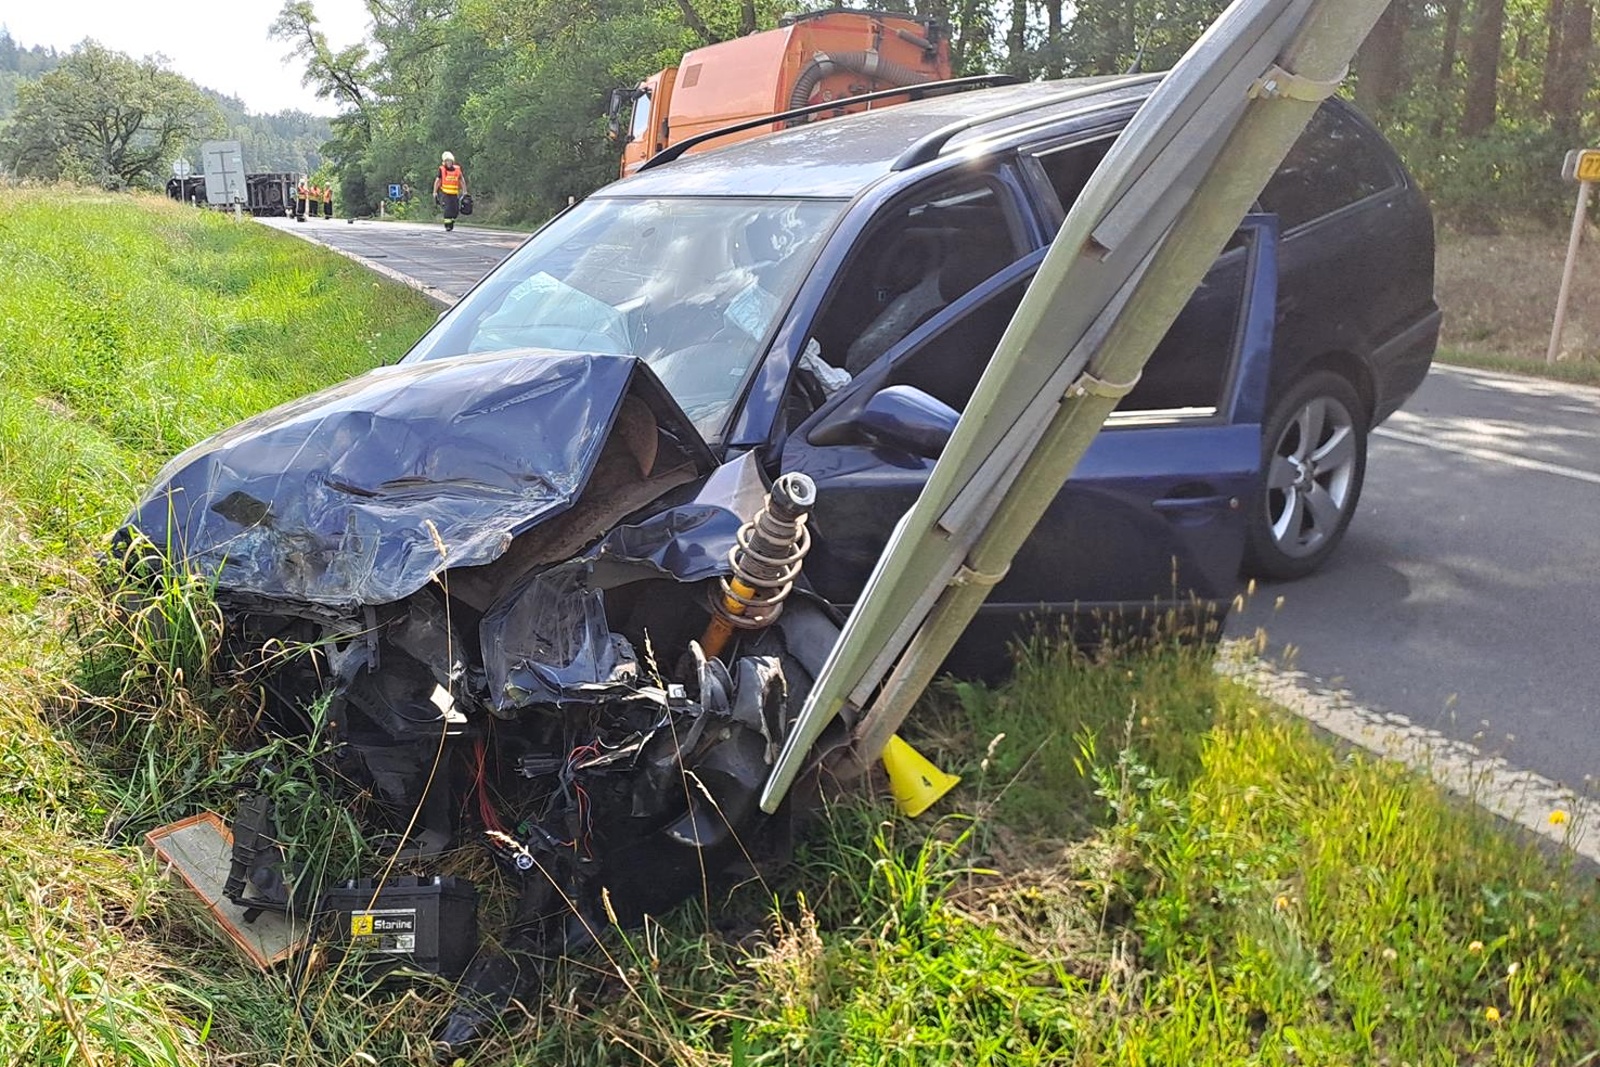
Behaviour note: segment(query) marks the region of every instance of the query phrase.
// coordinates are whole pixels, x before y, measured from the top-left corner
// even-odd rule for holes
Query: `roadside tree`
[[[77,180],[113,188],[152,184],[179,147],[223,128],[222,112],[192,82],[164,68],[159,56],[138,60],[87,39],[73,50],[56,69],[17,87],[17,107],[0,150],[12,170],[20,176]]]

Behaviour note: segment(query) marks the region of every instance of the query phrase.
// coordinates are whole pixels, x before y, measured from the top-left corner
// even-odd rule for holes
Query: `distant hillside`
[[[251,171],[315,172],[322,164],[321,148],[331,137],[330,119],[291,109],[264,115],[251,114],[241,99],[201,87],[201,91],[218,105],[225,117],[228,129],[222,138],[242,141],[246,167]],[[32,80],[56,68],[63,54],[42,46],[25,47],[17,43],[6,29],[0,26],[0,127],[4,124],[16,107],[16,86],[24,81]],[[197,168],[200,163],[197,143],[184,152]]]
[[[38,46],[27,48],[18,45],[4,27],[0,27],[0,122],[4,121],[16,107],[16,85],[24,80],[35,78],[53,69],[61,59],[55,49]]]
[[[321,148],[332,136],[330,119],[291,109],[264,115],[251,114],[240,99],[202,88],[203,92],[218,104],[225,116],[229,130],[225,137],[243,142],[245,167],[252,172],[273,171],[307,173],[315,172],[322,164]],[[191,155],[198,166],[197,145]]]

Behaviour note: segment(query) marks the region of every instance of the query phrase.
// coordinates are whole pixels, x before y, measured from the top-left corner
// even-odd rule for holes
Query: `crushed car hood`
[[[185,451],[167,465],[127,523],[167,556],[215,577],[220,591],[344,610],[406,598],[447,568],[481,565],[499,558],[518,534],[568,509],[585,488],[625,402],[650,409],[644,439],[628,441],[642,475],[648,475],[662,434],[704,474],[715,464],[705,444],[648,368],[633,357],[522,350],[384,367],[251,418]]]

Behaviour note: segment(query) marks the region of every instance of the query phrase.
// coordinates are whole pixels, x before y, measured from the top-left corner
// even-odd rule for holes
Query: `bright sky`
[[[298,59],[287,60],[286,44],[268,39],[268,28],[283,6],[283,0],[211,0],[201,3],[152,0],[6,0],[0,20],[20,47],[51,46],[64,52],[86,37],[138,58],[157,53],[167,56],[169,68],[208,88],[242,98],[251,112],[266,113],[290,108],[330,115],[337,109],[301,85],[302,65]],[[312,0],[321,27],[334,49],[350,45],[364,37],[370,22],[364,0]]]

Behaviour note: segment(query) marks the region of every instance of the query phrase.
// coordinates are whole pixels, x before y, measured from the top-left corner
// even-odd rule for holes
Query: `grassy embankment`
[[[1582,248],[1569,302],[1560,360],[1550,365],[1545,362],[1569,232],[1532,225],[1491,235],[1441,228],[1438,235],[1436,289],[1445,317],[1439,357],[1442,361],[1487,369],[1529,374],[1588,385],[1600,385],[1600,271],[1594,266],[1599,255],[1593,231]]]
[[[911,825],[870,800],[836,806],[782,881],[687,906],[640,931],[609,933],[604,952],[568,964],[476,1062],[489,1064],[612,1063],[1479,1063],[1579,1065],[1600,1048],[1600,926],[1591,891],[1574,874],[1393,766],[1332,748],[1191,653],[1162,648],[1086,664],[1059,650],[1039,649],[1004,690],[952,687],[931,698],[919,720],[923,743],[967,779],[932,819]],[[200,582],[173,581],[156,604],[160,625],[107,627],[92,557],[158,464],[183,445],[250,412],[398,354],[433,314],[422,302],[294,240],[155,202],[11,191],[0,194],[0,569],[4,662],[0,683],[0,910],[0,1063],[423,1063],[445,993],[424,987],[367,989],[348,973],[289,971],[261,978],[209,933],[204,919],[139,856],[145,829],[214,804],[261,778],[261,761],[236,754],[265,744],[240,728],[238,691],[215,690],[204,672],[215,622]],[[299,851],[360,862],[364,845],[337,805],[290,833]],[[328,791],[294,773],[304,760],[282,745],[271,752],[278,790]]]

